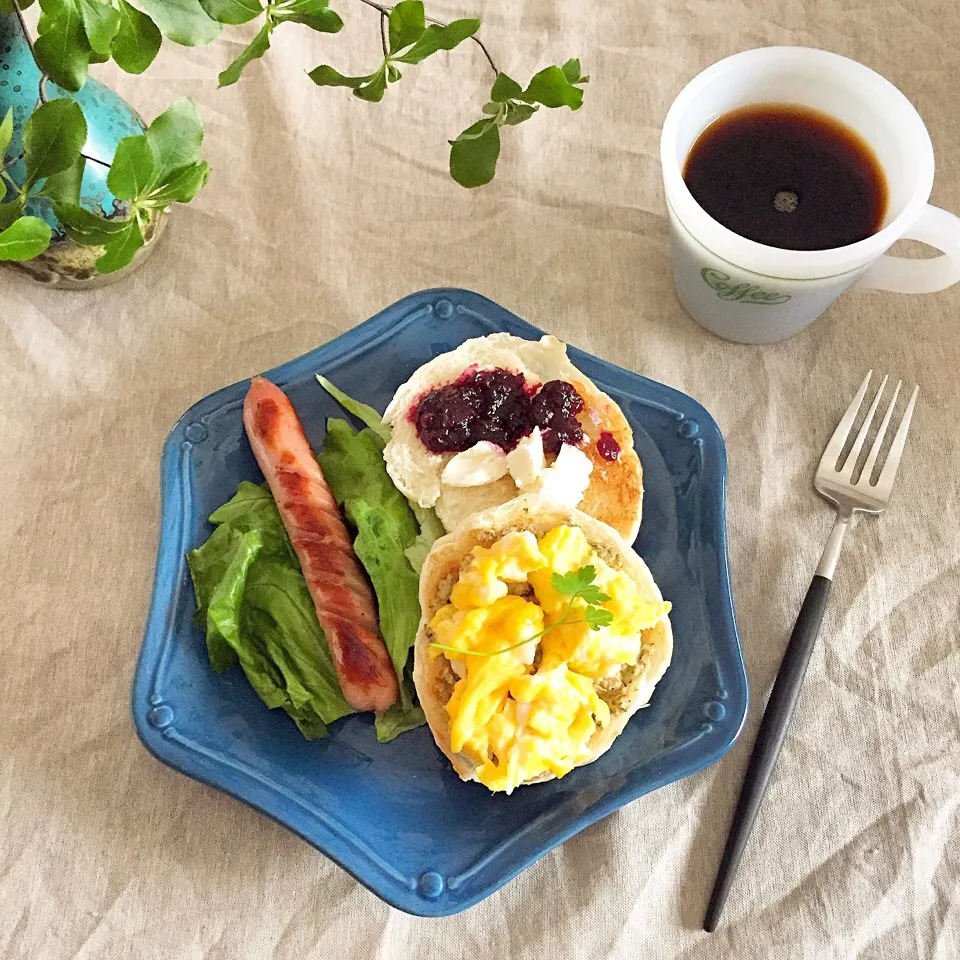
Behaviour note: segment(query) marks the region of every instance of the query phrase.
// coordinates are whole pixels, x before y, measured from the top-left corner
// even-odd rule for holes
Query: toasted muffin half
[[[641,520],[643,487],[641,463],[634,449],[632,430],[619,406],[568,360],[565,343],[549,335],[532,342],[503,332],[469,340],[423,365],[397,391],[383,417],[392,426],[392,438],[383,452],[388,472],[400,491],[424,507],[433,507],[447,530],[455,529],[478,511],[483,511],[521,495],[510,476],[477,487],[456,487],[443,483],[440,476],[453,453],[433,453],[420,441],[413,415],[422,399],[432,390],[454,383],[466,372],[501,369],[521,374],[532,387],[554,380],[565,380],[574,386],[584,401],[584,408],[577,416],[585,436],[580,448],[592,462],[591,479],[578,509],[613,527],[629,543],[636,538]],[[615,461],[603,458],[597,441],[607,432],[620,449]]]
[[[476,546],[489,547],[510,531],[529,531],[539,538],[559,524],[579,527],[596,553],[613,569],[624,572],[636,584],[643,599],[657,603],[664,600],[647,565],[612,527],[581,511],[544,502],[528,494],[471,517],[468,523],[435,542],[421,571],[419,595],[422,615],[415,645],[414,680],[422,708],[437,745],[448,758],[462,780],[476,780],[477,765],[469,756],[451,750],[450,719],[445,709],[458,678],[446,656],[431,656],[430,645],[434,640],[429,624],[438,610],[449,601],[451,593]],[[580,767],[600,757],[613,743],[633,715],[649,702],[655,687],[667,669],[672,658],[673,640],[670,619],[665,615],[650,629],[641,631],[642,642],[637,662],[625,664],[616,675],[593,682],[595,691],[610,709],[610,721],[603,727],[598,726],[588,742],[589,758],[576,765]],[[554,778],[552,773],[546,773],[523,782],[534,783]]]

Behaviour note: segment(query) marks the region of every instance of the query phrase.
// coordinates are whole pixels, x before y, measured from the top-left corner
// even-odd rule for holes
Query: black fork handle
[[[704,930],[712,932],[716,927],[776,764],[792,718],[805,674],[820,628],[832,581],[818,574],[814,576],[801,608],[766,707],[748,767],[704,921]]]

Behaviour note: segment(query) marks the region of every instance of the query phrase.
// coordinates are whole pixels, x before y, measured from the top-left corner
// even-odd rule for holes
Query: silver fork
[[[880,513],[888,502],[904,447],[919,390],[916,386],[897,429],[876,483],[870,483],[903,381],[898,382],[856,483],[852,479],[888,380],[884,377],[842,466],[837,466],[862,404],[872,375],[870,371],[841,419],[822,456],[814,477],[814,488],[836,507],[837,517],[802,606],[765,709],[704,920],[704,929],[709,932],[715,929],[785,739],[821,623],[844,537],[855,512]]]

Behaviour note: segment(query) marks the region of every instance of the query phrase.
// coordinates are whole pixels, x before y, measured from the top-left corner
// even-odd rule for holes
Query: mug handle
[[[960,218],[947,211],[927,204],[912,227],[905,232],[902,239],[912,239],[926,243],[942,251],[940,256],[927,259],[915,259],[886,255],[882,256],[862,275],[855,287],[905,293],[928,293],[940,291],[960,281]]]

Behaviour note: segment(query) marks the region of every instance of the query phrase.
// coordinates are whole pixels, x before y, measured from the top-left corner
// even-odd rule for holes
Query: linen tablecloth
[[[218,958],[258,960],[447,957],[954,959],[960,952],[960,703],[958,699],[960,287],[929,297],[849,292],[807,331],[780,345],[753,348],[715,340],[684,315],[673,294],[658,159],[659,124],[681,86],[710,62],[750,46],[783,43],[824,47],[863,61],[902,88],[928,123],[939,165],[932,202],[960,212],[959,8],[953,0],[690,0],[602,3],[550,0],[432,4],[434,16],[483,15],[482,35],[503,69],[523,80],[544,65],[579,55],[591,79],[581,112],[548,111],[505,133],[500,170],[492,186],[468,192],[448,179],[446,141],[475,118],[491,76],[473,44],[412,69],[378,106],[311,84],[303,71],[327,61],[350,73],[379,58],[376,14],[353,0],[339,0],[348,27],[335,39],[286,25],[237,86],[218,92],[215,75],[238,53],[249,31],[233,30],[211,48],[166,47],[143,79],[104,69],[99,74],[150,118],[181,94],[201,104],[213,177],[195,204],[177,210],[154,258],[126,282],[90,293],[49,290],[10,270],[0,274],[0,444],[4,462],[0,538],[0,956],[7,958]],[[573,344],[694,395],[715,415],[728,442],[730,546],[735,598],[754,707],[739,743],[719,764],[634,802],[566,843],[483,903],[452,919],[423,920],[392,910],[305,843],[256,812],[155,762],[134,737],[128,695],[146,616],[158,530],[160,444],[179,414],[205,394],[312,349],[411,291],[442,284],[475,289]],[[760,713],[833,515],[811,488],[811,473],[836,420],[868,367],[920,383],[920,403],[892,505],[882,519],[859,519],[849,540],[794,723],[720,930],[709,937],[699,927]]]

